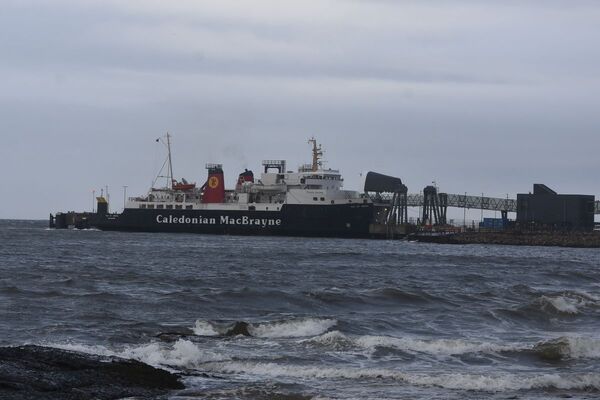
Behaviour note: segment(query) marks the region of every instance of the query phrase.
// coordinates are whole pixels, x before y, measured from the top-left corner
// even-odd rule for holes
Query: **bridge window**
[[[140,203],[139,208],[144,209],[146,208],[146,205],[145,204],[141,204]]]
[[[163,209],[164,207],[164,205],[160,204],[155,207],[158,209]]]
[[[188,205],[187,204],[186,209],[193,209],[193,205]]]
[[[173,205],[171,204],[167,205],[166,204],[166,209],[173,209]]]
[[[152,209],[154,208],[154,204],[149,204],[148,203],[147,208]]]

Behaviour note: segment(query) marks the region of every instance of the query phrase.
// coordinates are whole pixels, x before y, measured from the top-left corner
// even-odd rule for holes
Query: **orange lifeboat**
[[[172,181],[172,188],[173,190],[182,191],[187,191],[192,190],[196,187],[196,183],[189,183],[184,179],[182,179],[182,182],[178,182],[175,180]]]

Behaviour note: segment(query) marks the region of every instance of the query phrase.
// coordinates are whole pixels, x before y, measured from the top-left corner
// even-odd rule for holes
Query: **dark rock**
[[[189,333],[173,332],[162,332],[156,335],[156,337],[162,341],[167,342],[174,342],[180,339],[184,339],[191,335],[187,334]]]
[[[117,399],[126,397],[153,398],[184,387],[177,376],[166,371],[152,367],[138,361],[122,359],[117,357],[103,357],[52,348],[28,345],[17,347],[0,347],[0,398],[20,400],[31,399],[48,400],[52,399],[77,400],[96,399],[100,400]]]
[[[225,336],[236,336],[240,335],[247,336],[252,336],[250,332],[249,331],[249,325],[247,322],[241,321],[237,321],[230,329],[229,328],[225,334]]]

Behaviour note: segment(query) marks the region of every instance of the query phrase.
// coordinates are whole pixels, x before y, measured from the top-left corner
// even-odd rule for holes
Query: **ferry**
[[[177,181],[173,176],[171,153],[171,137],[168,133],[164,138],[156,139],[166,145],[168,157],[165,161],[166,175],[160,171],[155,182],[161,177],[166,179],[167,185],[156,188],[154,183],[146,195],[128,198],[122,213],[109,213],[107,200],[102,196],[98,197],[98,211],[85,221],[88,226],[102,230],[153,232],[173,232],[244,235],[273,235],[339,237],[368,237],[370,225],[374,218],[374,206],[371,198],[364,193],[343,189],[343,178],[338,170],[323,167],[323,149],[313,137],[308,141],[312,149],[312,162],[301,166],[295,171],[288,170],[286,160],[263,160],[261,177],[255,177],[253,171],[247,169],[239,174],[235,188],[226,190],[223,164],[206,164],[207,175],[205,183],[199,186],[184,179]]]

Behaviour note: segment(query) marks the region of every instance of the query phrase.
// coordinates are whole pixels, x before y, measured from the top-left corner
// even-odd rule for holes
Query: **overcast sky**
[[[530,191],[533,183],[542,182],[560,192],[600,195],[600,2],[596,1],[255,1],[67,1],[0,0],[0,165],[2,169],[0,218],[46,218],[49,212],[92,209],[92,189],[110,185],[114,210],[123,206],[123,184],[131,196],[146,193],[164,155],[154,140],[168,131],[173,134],[174,175],[203,184],[206,162],[223,163],[229,187],[243,167],[259,172],[261,159],[286,159],[292,168],[311,159],[307,139],[313,135],[323,144],[328,167],[341,169],[347,189],[360,189],[360,172],[372,170],[400,177],[414,193],[435,180],[443,192],[503,196]]]

